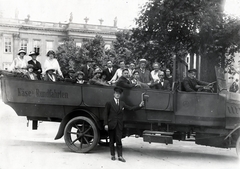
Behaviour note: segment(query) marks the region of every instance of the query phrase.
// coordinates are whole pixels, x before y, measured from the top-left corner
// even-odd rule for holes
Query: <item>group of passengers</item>
[[[52,50],[47,52],[47,57],[42,68],[41,64],[36,59],[38,54],[34,52],[30,52],[29,56],[33,58],[26,63],[24,57],[27,53],[21,48],[18,53],[18,57],[14,59],[9,69],[9,70],[14,72],[23,73],[25,78],[32,80],[42,80],[55,82],[60,79],[68,82],[82,84],[87,84],[107,86],[119,86],[125,88],[137,88],[165,90],[171,90],[172,80],[171,72],[168,68],[164,71],[160,69],[160,63],[156,62],[152,64],[153,69],[151,72],[147,67],[147,59],[139,59],[139,67],[136,67],[134,63],[130,63],[129,65],[126,65],[124,60],[119,62],[119,68],[114,67],[112,61],[108,60],[106,65],[104,69],[101,69],[100,66],[93,66],[93,60],[89,59],[85,65],[84,65],[76,72],[72,69],[69,70],[68,75],[63,76],[61,69],[57,60],[55,57],[56,53]]]

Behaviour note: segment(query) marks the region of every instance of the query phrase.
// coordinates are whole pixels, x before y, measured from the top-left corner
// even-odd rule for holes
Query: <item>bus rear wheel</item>
[[[99,140],[99,132],[94,122],[90,118],[82,116],[78,116],[80,117],[76,117],[70,120],[67,124],[64,131],[64,139],[67,146],[73,151],[79,153],[85,153],[91,151],[97,144]]]

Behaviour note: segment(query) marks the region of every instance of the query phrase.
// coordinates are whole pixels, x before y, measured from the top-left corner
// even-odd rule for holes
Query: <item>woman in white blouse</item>
[[[46,71],[49,70],[53,69],[54,70],[56,71],[53,73],[57,73],[59,76],[63,77],[62,70],[61,72],[60,66],[56,58],[55,57],[55,52],[52,50],[51,50],[47,52],[47,58],[44,63],[43,68],[43,73],[44,77],[46,75]]]
[[[24,55],[25,57],[26,53],[24,49],[20,49],[18,53],[18,57],[15,58],[12,63],[10,67],[9,66],[9,71],[12,71],[21,73],[25,73],[27,72],[26,68],[27,70],[27,63],[25,59],[24,60]]]

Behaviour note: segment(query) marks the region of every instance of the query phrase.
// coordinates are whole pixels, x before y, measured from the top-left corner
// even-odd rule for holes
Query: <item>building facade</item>
[[[57,50],[58,46],[64,43],[64,39],[69,38],[73,38],[77,46],[81,46],[84,38],[88,38],[89,39],[93,38],[97,35],[101,35],[105,42],[107,48],[111,48],[112,41],[116,39],[115,33],[119,30],[116,25],[112,26],[96,25],[85,24],[71,23],[73,22],[65,23],[42,22],[40,21],[32,21],[28,19],[22,20],[16,19],[0,18],[0,69],[7,70],[10,65],[15,57],[17,57],[18,50],[22,48],[27,52],[27,56],[25,56],[26,61],[31,59],[28,55],[30,51],[33,51],[36,47],[40,49],[40,54],[37,59],[43,64],[43,63],[46,58],[46,54],[48,50]]]

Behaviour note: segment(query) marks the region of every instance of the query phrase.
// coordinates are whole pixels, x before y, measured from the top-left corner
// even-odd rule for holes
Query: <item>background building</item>
[[[9,66],[14,58],[17,57],[18,50],[21,48],[25,49],[28,55],[30,51],[33,51],[35,47],[39,47],[40,51],[40,54],[37,59],[43,64],[43,63],[46,58],[46,54],[49,49],[57,50],[58,46],[64,43],[64,39],[69,38],[73,38],[77,46],[81,46],[84,38],[93,38],[97,35],[101,35],[106,43],[106,48],[110,48],[113,40],[116,38],[115,34],[118,30],[115,20],[114,22],[114,26],[104,26],[101,21],[99,25],[93,25],[87,24],[87,20],[85,20],[85,24],[73,23],[72,24],[72,20],[69,20],[69,23],[56,23],[50,22],[32,21],[28,18],[23,20],[17,19],[0,18],[0,69],[6,70]],[[32,58],[28,56],[25,56],[26,62]]]

